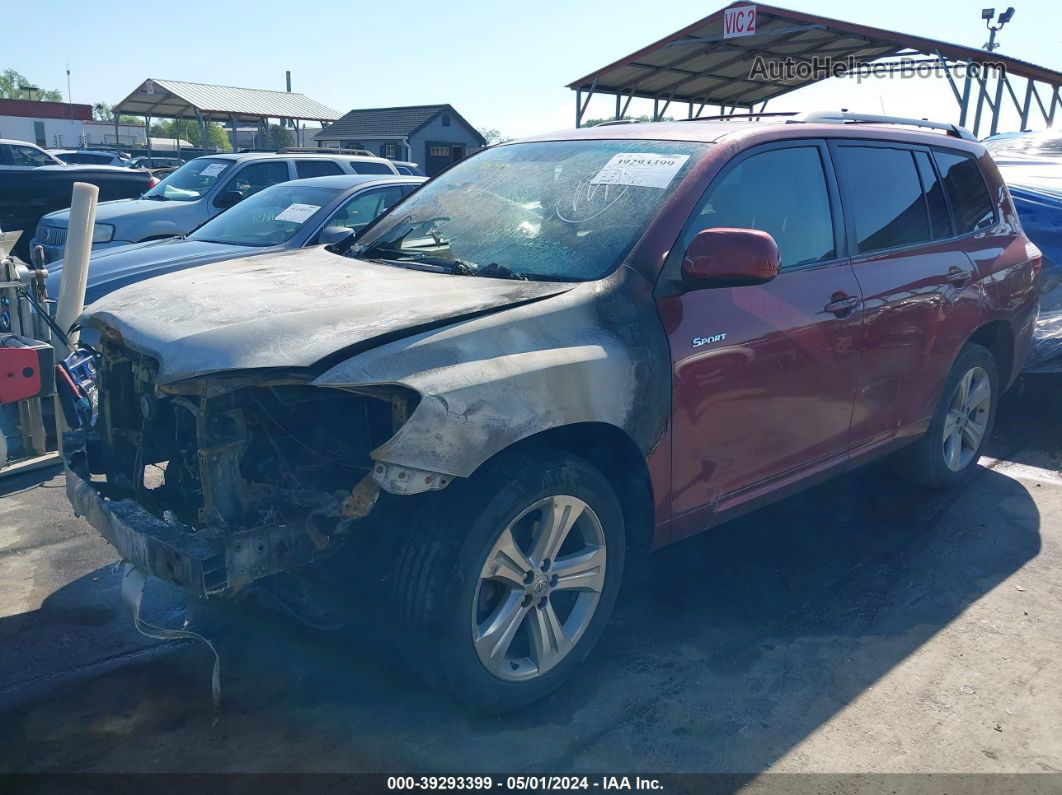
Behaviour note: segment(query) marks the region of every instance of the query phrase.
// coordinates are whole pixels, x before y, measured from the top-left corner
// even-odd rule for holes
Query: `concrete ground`
[[[876,464],[657,554],[646,582],[626,590],[599,648],[563,691],[523,713],[501,718],[478,717],[424,688],[391,660],[384,643],[358,628],[322,633],[250,604],[194,605],[160,582],[148,587],[145,618],[168,627],[188,622],[216,641],[222,659],[223,708],[215,725],[209,694],[210,653],[198,643],[162,643],[139,636],[119,604],[115,553],[82,521],[71,518],[55,471],[0,484],[0,771],[32,771],[623,772],[1062,772],[1062,378],[1029,376],[1004,402],[985,467],[962,490],[941,494],[910,487]]]

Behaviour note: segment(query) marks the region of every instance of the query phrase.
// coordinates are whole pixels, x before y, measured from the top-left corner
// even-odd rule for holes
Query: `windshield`
[[[709,145],[685,142],[618,140],[577,140],[512,144],[489,149],[457,165],[425,185],[372,228],[347,255],[362,258],[425,264],[469,275],[512,276],[534,279],[576,281],[598,279],[615,269],[643,233],[665,199]]]
[[[168,176],[156,186],[144,194],[144,198],[161,200],[184,201],[195,201],[207,193],[226,171],[232,167],[233,161],[225,159],[205,158],[197,158],[186,163]]]
[[[286,243],[323,206],[330,202],[341,192],[337,189],[316,187],[279,185],[268,188],[257,193],[207,222],[189,235],[188,239],[248,246],[271,246]]]

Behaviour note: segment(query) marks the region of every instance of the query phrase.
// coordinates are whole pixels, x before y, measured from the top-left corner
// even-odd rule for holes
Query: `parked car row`
[[[18,140],[0,140],[0,230],[24,232],[12,253],[26,261],[30,260],[30,238],[41,217],[49,213],[69,207],[73,183],[77,181],[88,182],[100,188],[100,202],[139,196],[158,182],[149,172],[105,164],[67,164],[39,147]]]
[[[390,160],[376,157],[338,155],[246,153],[203,156],[187,162],[156,185],[135,198],[102,204],[98,207],[93,237],[93,250],[167,238],[186,234],[226,209],[270,186],[293,179],[346,174],[399,175]],[[38,223],[32,246],[40,246],[46,263],[60,259],[65,245],[69,218],[68,209],[45,215]]]
[[[94,251],[90,261],[85,301],[90,303],[119,288],[158,275],[201,265],[255,254],[337,243],[364,229],[369,223],[424,182],[423,178],[374,175],[341,175],[295,180],[268,187],[211,219],[186,235]],[[58,297],[63,269],[61,260],[48,267],[48,295]]]
[[[67,493],[75,509],[137,567],[203,598],[227,597],[347,548],[351,573],[391,630],[409,670],[480,709],[506,712],[558,689],[586,657],[604,630],[630,558],[690,536],[867,461],[886,456],[912,481],[940,488],[969,477],[991,432],[996,406],[1028,354],[1040,289],[1041,252],[1023,232],[1012,197],[986,149],[957,128],[918,132],[927,122],[810,116],[756,124],[722,121],[606,125],[499,144],[463,160],[378,215],[410,183],[389,170],[353,185],[353,172],[380,165],[368,158],[237,155],[192,160],[139,200],[100,206],[101,248],[155,235],[189,234],[187,239],[98,253],[93,262],[116,272],[202,255],[227,259],[125,285],[94,302],[78,322],[98,339],[98,421],[66,437]],[[37,236],[55,257],[66,216],[43,218]],[[311,164],[348,175],[304,179]],[[144,481],[147,465],[164,470],[161,486]]]

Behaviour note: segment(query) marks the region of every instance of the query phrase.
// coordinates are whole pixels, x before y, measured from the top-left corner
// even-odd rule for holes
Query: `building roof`
[[[448,113],[460,121],[480,142],[481,147],[486,145],[485,139],[449,104],[425,105],[351,110],[336,122],[315,135],[315,140],[341,140],[372,139],[396,137],[403,138],[414,134],[444,112]]]
[[[85,104],[77,104],[57,102],[14,99],[0,99],[0,116],[6,116],[41,119],[46,118],[85,121],[92,120],[92,106]]]
[[[568,84],[571,89],[684,102],[743,106],[748,107],[826,78],[829,74],[774,81],[749,77],[757,55],[768,61],[791,57],[799,62],[827,56],[835,63],[851,57],[856,65],[910,52],[939,56],[954,61],[1005,64],[1008,75],[1030,78],[1057,86],[1062,84],[1062,73],[997,53],[756,3],[756,34],[724,39],[724,8],[646,47]]]
[[[299,93],[223,86],[169,80],[147,79],[113,109],[118,113],[167,118],[196,118],[197,111],[207,121],[229,122],[230,116],[240,122],[255,122],[269,118],[286,118],[321,121],[332,121],[339,118],[340,113]]]

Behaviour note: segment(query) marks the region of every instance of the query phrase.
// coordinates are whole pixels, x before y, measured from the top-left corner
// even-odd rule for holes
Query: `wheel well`
[[[984,346],[993,354],[1004,388],[1010,385],[1012,375],[1013,363],[1013,333],[1009,324],[1002,320],[997,320],[980,327],[970,337],[969,341]]]
[[[632,439],[621,429],[609,424],[588,422],[569,425],[543,431],[521,440],[509,449],[546,448],[567,452],[584,459],[596,467],[607,479],[615,492],[623,512],[628,545],[632,554],[647,553],[651,547],[655,522],[653,491],[648,468],[644,457]]]

